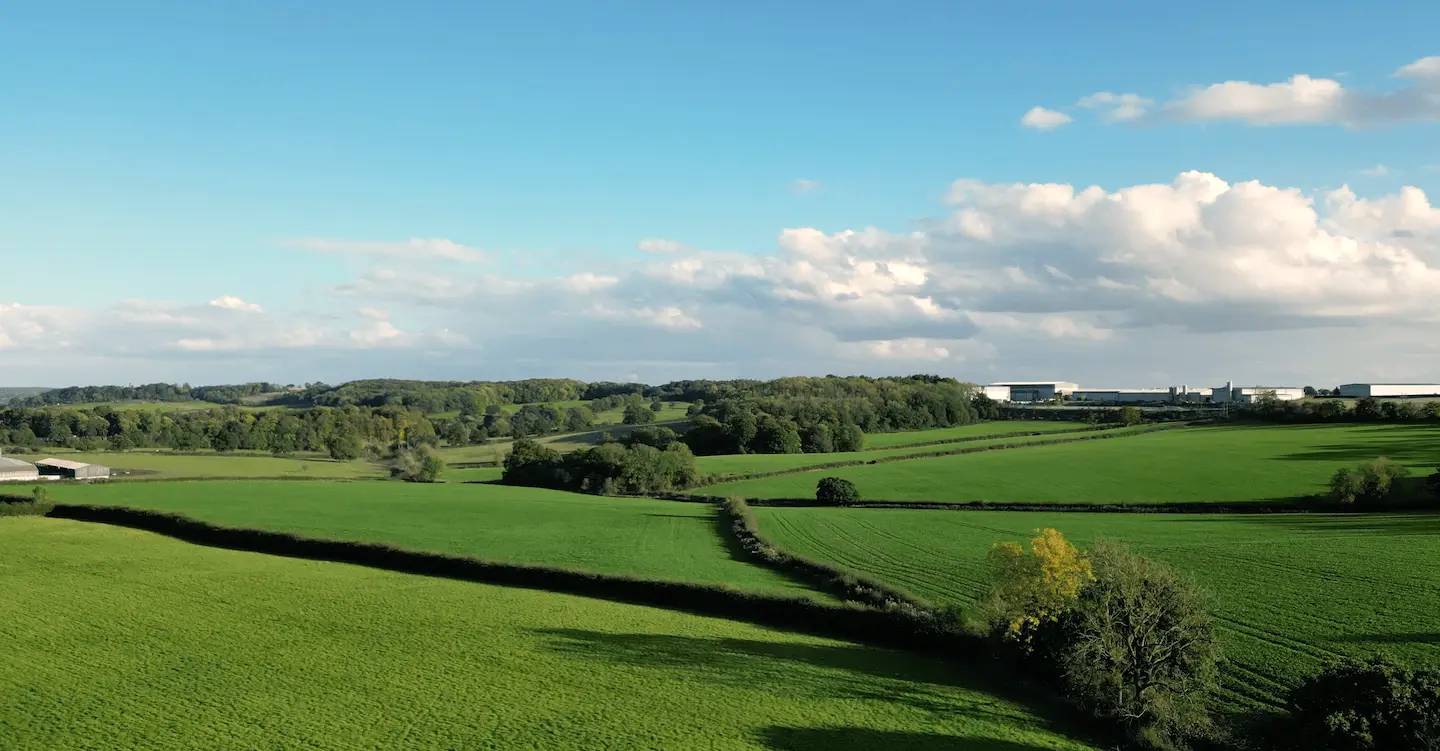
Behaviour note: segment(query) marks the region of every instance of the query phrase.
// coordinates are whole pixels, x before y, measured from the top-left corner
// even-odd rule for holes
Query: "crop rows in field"
[[[201,547],[135,531],[52,519],[1,520],[0,627],[8,668],[0,673],[0,724],[6,750],[37,751],[60,749],[295,748],[335,751],[359,748],[654,749],[703,747],[713,749],[1089,749],[1053,731],[1030,713],[985,691],[985,677],[920,657],[669,611],[530,590],[506,588]]]
[[[632,498],[607,498],[542,489],[499,485],[293,482],[244,482],[156,483],[54,487],[54,496],[61,502],[119,505],[175,512],[217,524],[297,533],[315,537],[392,544],[406,548],[470,556],[499,561],[552,566],[657,579],[729,584],[746,589],[796,595],[814,594],[780,574],[733,559],[716,530],[715,509],[707,505]]]
[[[1440,455],[1440,428],[1426,425],[1304,425],[1300,426],[1211,426],[1162,431],[1112,440],[1096,440],[823,470],[825,475],[851,479],[865,500],[962,502],[1174,503],[1197,502],[1288,502],[1321,493],[1334,470],[1384,455],[1427,473]],[[719,484],[705,489],[707,494],[763,498],[813,498],[817,474],[801,473]]]
[[[1277,702],[1282,693],[1338,655],[1386,652],[1432,665],[1440,665],[1440,620],[1434,609],[1440,598],[1440,570],[1432,564],[1440,555],[1440,515],[1335,515],[1313,514],[1251,515],[1103,514],[936,511],[889,509],[758,508],[761,530],[786,549],[881,578],[941,604],[972,602],[987,582],[986,553],[997,541],[1026,541],[1037,528],[1054,527],[1083,547],[1102,537],[1124,540],[1140,552],[1191,573],[1210,594],[1227,655],[1226,686],[1228,699],[1237,706]]]

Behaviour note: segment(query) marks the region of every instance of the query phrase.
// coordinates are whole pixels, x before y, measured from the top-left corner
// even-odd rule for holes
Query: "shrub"
[[[1066,616],[1064,670],[1069,693],[1099,717],[1112,719],[1125,725],[1139,742],[1154,748],[1181,748],[1186,739],[1208,736],[1213,728],[1205,705],[1216,685],[1219,648],[1212,623],[1198,589],[1174,572],[1115,543],[1101,543],[1089,554],[1095,580],[1083,587],[1072,612]]]
[[[0,494],[0,517],[36,515],[47,515],[54,507],[48,489],[42,486],[35,486],[29,495],[10,495]]]
[[[854,483],[846,479],[834,477],[824,477],[817,484],[816,500],[821,503],[829,505],[840,506],[852,505],[860,500],[860,496]]]
[[[1292,691],[1288,700],[1289,717],[1282,724],[1282,747],[1320,751],[1433,751],[1440,747],[1440,671],[1408,669],[1381,656],[1367,662],[1347,661],[1331,666]]]
[[[1143,421],[1143,414],[1139,408],[1132,406],[1127,406],[1118,410],[1117,421],[1124,426],[1131,426],[1139,424]]]
[[[446,468],[445,462],[427,445],[422,445],[416,448],[403,449],[399,451],[390,469],[391,476],[405,481],[433,483],[440,479]]]
[[[1343,504],[1361,503],[1370,504],[1378,504],[1390,499],[1396,488],[1396,481],[1408,477],[1410,473],[1408,468],[1381,456],[1364,463],[1356,469],[1342,468],[1332,476],[1330,494],[1332,499]]]
[[[638,425],[652,423],[655,419],[655,414],[653,410],[641,404],[630,404],[624,409],[622,420],[623,424],[630,425]]]

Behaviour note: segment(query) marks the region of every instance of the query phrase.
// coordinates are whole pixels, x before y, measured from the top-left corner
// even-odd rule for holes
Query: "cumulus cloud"
[[[373,241],[352,241],[318,238],[296,238],[282,241],[282,245],[291,249],[367,257],[414,261],[447,261],[478,262],[488,259],[486,251],[460,244],[444,238],[412,238],[408,240],[395,242]]]
[[[790,185],[791,191],[797,194],[805,194],[813,192],[820,188],[821,184],[817,181],[801,178],[793,181]]]
[[[1032,129],[1043,130],[1050,130],[1064,125],[1072,121],[1072,117],[1062,112],[1037,106],[1024,113],[1021,119],[1021,124]]]
[[[1169,120],[1186,122],[1235,121],[1257,126],[1302,125],[1338,125],[1348,127],[1382,126],[1410,122],[1440,122],[1440,56],[1432,56],[1404,65],[1395,71],[1396,87],[1373,89],[1347,87],[1336,79],[1297,74],[1283,81],[1264,83],[1234,80],[1190,87],[1183,95],[1159,105],[1137,94],[1094,93],[1080,98],[1075,106],[1102,111],[1109,122]],[[1051,111],[1036,107],[1030,113]]]
[[[0,302],[0,353],[90,353],[155,362],[165,355],[216,358],[268,352],[295,364],[293,378],[311,378],[304,365],[332,351],[368,358],[351,377],[375,374],[378,364],[423,361],[457,368],[449,377],[555,375],[615,377],[638,371],[647,379],[772,375],[788,373],[933,371],[982,379],[1016,378],[1019,370],[1132,385],[1126,376],[1142,360],[1168,358],[1180,379],[1255,377],[1330,361],[1342,352],[1385,358],[1397,376],[1440,364],[1440,352],[1424,349],[1440,312],[1440,210],[1419,187],[1364,198],[1345,186],[1316,198],[1296,189],[1185,171],[1169,182],[1117,188],[1047,183],[1001,184],[959,179],[948,188],[945,211],[902,233],[872,227],[832,232],[806,226],[779,230],[772,247],[749,252],[713,252],[679,245],[660,253],[537,274],[432,274],[420,269],[378,268],[332,289],[330,312],[295,313],[264,310],[235,295],[195,304],[126,300],[97,309],[31,307]],[[60,361],[47,357],[0,357],[0,375],[7,363]],[[1314,333],[1364,326],[1364,338]]]

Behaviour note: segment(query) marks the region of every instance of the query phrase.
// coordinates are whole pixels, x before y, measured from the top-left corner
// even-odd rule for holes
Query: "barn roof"
[[[36,465],[32,465],[27,462],[22,461],[6,457],[0,456],[0,471],[9,471],[34,469]]]
[[[47,466],[70,470],[78,470],[90,466],[89,464],[85,463],[59,459],[52,457],[36,462],[36,466]]]

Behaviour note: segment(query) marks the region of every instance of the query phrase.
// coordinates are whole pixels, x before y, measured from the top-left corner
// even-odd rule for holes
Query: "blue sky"
[[[1170,182],[1189,170],[1321,196],[1345,184],[1362,200],[1381,201],[1410,185],[1432,196],[1440,189],[1440,98],[1378,123],[1310,112],[1273,125],[1184,106],[1187,91],[1229,80],[1271,84],[1302,74],[1376,97],[1411,85],[1396,70],[1439,53],[1440,7],[1297,3],[1150,4],[774,3],[125,3],[54,2],[0,10],[0,90],[8,93],[0,140],[0,268],[0,381],[93,381],[98,363],[116,380],[332,379],[369,376],[515,377],[530,368],[588,378],[776,375],[823,365],[854,371],[924,370],[1021,378],[1036,369],[1125,382],[1186,375],[1206,361],[1116,362],[1136,344],[1131,335],[1096,338],[1084,353],[1014,348],[986,316],[1062,315],[1105,331],[1134,331],[1149,307],[1077,302],[1009,310],[997,300],[956,299],[954,278],[1005,269],[1005,256],[1044,266],[1035,237],[987,253],[941,241],[935,226],[964,209],[942,202],[954,181],[1098,185],[1109,191]],[[898,316],[883,338],[856,339],[830,301],[873,293],[849,281],[791,278],[819,307],[784,311],[813,352],[789,361],[784,338],[748,351],[742,344],[774,331],[717,330],[733,308],[796,298],[780,267],[742,274],[743,257],[784,264],[783,229],[814,228],[827,235],[873,226],[887,236],[831,259],[851,275],[866,260],[899,263],[894,238],[923,230],[929,245],[906,249],[926,278],[883,290],[863,317]],[[1324,288],[1312,300],[1253,317],[1283,319],[1288,342],[1340,327],[1404,337],[1345,290]],[[533,282],[540,287],[582,273],[619,278],[620,297],[567,288],[568,320],[496,337],[557,294],[540,290],[504,309],[469,302],[497,284]],[[696,259],[728,280],[702,290],[666,288],[642,264]],[[1133,93],[1150,101],[1145,118],[1115,123],[1076,103],[1095,92]],[[378,245],[437,238],[487,253],[481,264],[421,258]],[[120,346],[94,320],[152,320],[159,308],[183,322]],[[231,297],[258,308],[266,320],[195,320],[181,311]],[[1419,262],[1381,276],[1416,278],[1434,267],[1423,211],[1403,250]],[[468,285],[442,302],[393,282],[406,273]],[[612,355],[567,359],[567,337],[613,338]],[[1211,290],[1199,301],[1246,311],[1266,294]],[[1047,131],[1023,126],[1020,117],[1037,105],[1074,119]],[[1319,350],[1305,366],[1252,368],[1272,377],[1303,378],[1323,364]],[[637,243],[658,237],[686,247],[668,254],[637,253]],[[1161,313],[1178,336],[1203,336],[1192,319]],[[1434,362],[1377,364],[1384,372],[1428,372]],[[279,342],[265,332],[310,328],[315,337]],[[351,333],[382,320],[399,334],[373,337]],[[1372,241],[1354,222],[1332,234]],[[923,313],[944,295],[950,318]],[[659,327],[658,338],[633,329],[637,319]],[[1345,376],[1341,363],[1315,378]],[[1147,265],[1145,279],[1172,279]]]

